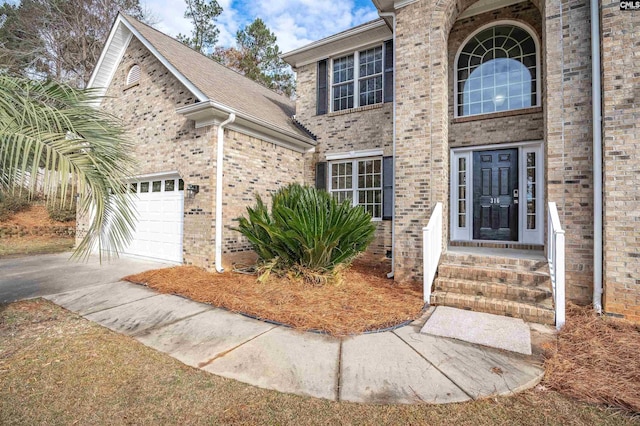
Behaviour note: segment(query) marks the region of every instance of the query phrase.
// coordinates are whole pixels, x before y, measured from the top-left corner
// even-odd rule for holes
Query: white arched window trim
[[[454,118],[462,117],[481,116],[493,113],[485,113],[470,115],[459,115],[458,86],[458,63],[460,54],[469,41],[479,33],[491,27],[505,25],[512,25],[520,28],[527,32],[533,39],[536,51],[536,81],[538,86],[536,92],[536,104],[526,108],[541,106],[542,82],[540,77],[541,73],[540,60],[541,56],[540,41],[535,29],[528,24],[520,21],[510,20],[498,20],[484,25],[478,28],[465,38],[459,47],[455,56],[454,63]],[[508,111],[517,111],[517,109],[507,110]]]
[[[141,69],[139,65],[135,63],[129,70],[128,75],[127,73],[126,85],[128,86],[139,82],[141,74]]]

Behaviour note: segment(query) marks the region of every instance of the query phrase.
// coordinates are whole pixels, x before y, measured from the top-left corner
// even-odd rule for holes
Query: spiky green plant
[[[360,206],[353,207],[348,200],[340,203],[328,193],[314,188],[297,184],[291,184],[272,195],[271,212],[260,196],[256,196],[256,206],[247,208],[248,217],[238,217],[239,226],[235,229],[247,237],[262,263],[263,279],[272,271],[279,273],[293,272],[314,283],[321,283],[332,277],[335,272],[346,266],[374,240],[375,225],[371,221],[371,216]]]
[[[89,215],[92,219],[86,234],[76,249],[75,256],[87,256],[96,245],[107,253],[118,252],[130,241],[135,220],[131,199],[127,194],[125,182],[132,173],[134,163],[130,153],[133,146],[124,139],[124,129],[116,118],[94,107],[100,100],[95,91],[74,89],[69,86],[50,81],[38,82],[0,74],[0,190],[7,191],[14,188],[33,196],[38,190],[43,190],[45,198],[51,202],[58,200],[61,208],[73,198],[68,195],[79,194],[77,207],[81,215]],[[41,185],[35,177],[41,175]]]

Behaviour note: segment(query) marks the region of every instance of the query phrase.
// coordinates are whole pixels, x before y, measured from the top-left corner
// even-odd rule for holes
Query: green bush
[[[29,208],[31,203],[25,190],[22,193],[18,190],[12,191],[11,189],[5,192],[0,190],[0,222],[8,219],[15,214],[21,211],[23,211]]]
[[[320,284],[336,276],[338,272],[348,266],[357,255],[364,251],[374,238],[375,226],[371,221],[371,216],[361,207],[353,207],[349,201],[339,203],[327,192],[296,184],[291,184],[273,194],[271,212],[258,195],[255,207],[247,207],[248,218],[240,217],[237,230],[248,238],[260,260],[261,280],[266,279],[272,271],[279,274],[292,272],[310,282]]]
[[[68,203],[63,207],[58,203],[54,203],[47,206],[48,214],[51,219],[55,221],[62,222],[68,222],[76,220],[76,207],[75,203]]]

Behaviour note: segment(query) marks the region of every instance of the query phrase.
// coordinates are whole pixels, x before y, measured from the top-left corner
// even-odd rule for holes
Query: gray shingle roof
[[[211,100],[224,105],[236,111],[266,122],[282,130],[302,136],[312,141],[310,135],[296,126],[291,117],[295,114],[295,102],[222,65],[165,34],[133,18],[123,14],[124,18],[168,61],[187,79]]]

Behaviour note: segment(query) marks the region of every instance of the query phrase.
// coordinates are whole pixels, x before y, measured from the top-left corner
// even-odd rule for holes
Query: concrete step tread
[[[452,268],[460,268],[477,270],[488,271],[500,271],[506,273],[528,274],[536,276],[540,276],[549,277],[548,269],[539,268],[534,270],[521,267],[512,267],[508,265],[503,265],[484,264],[482,263],[474,264],[460,263],[446,260],[440,263],[439,267]]]
[[[472,254],[466,253],[447,253],[443,255],[442,263],[447,263],[458,264],[468,266],[486,265],[499,266],[506,269],[513,269],[536,270],[543,268],[547,265],[547,261],[542,258],[535,258],[535,259],[498,256]]]
[[[517,301],[451,292],[437,290],[432,293],[431,298],[431,303],[438,306],[447,306],[476,311],[521,318],[526,321],[535,322],[543,324],[553,324],[555,320],[555,314],[552,299],[548,298],[538,303],[530,302]]]
[[[442,277],[438,276],[434,283],[434,287],[441,291],[460,292],[463,294],[470,294],[496,298],[504,298],[517,301],[523,299],[529,301],[540,301],[544,299],[552,297],[552,289],[547,285],[540,285],[534,286],[509,283],[486,282],[459,278]]]

